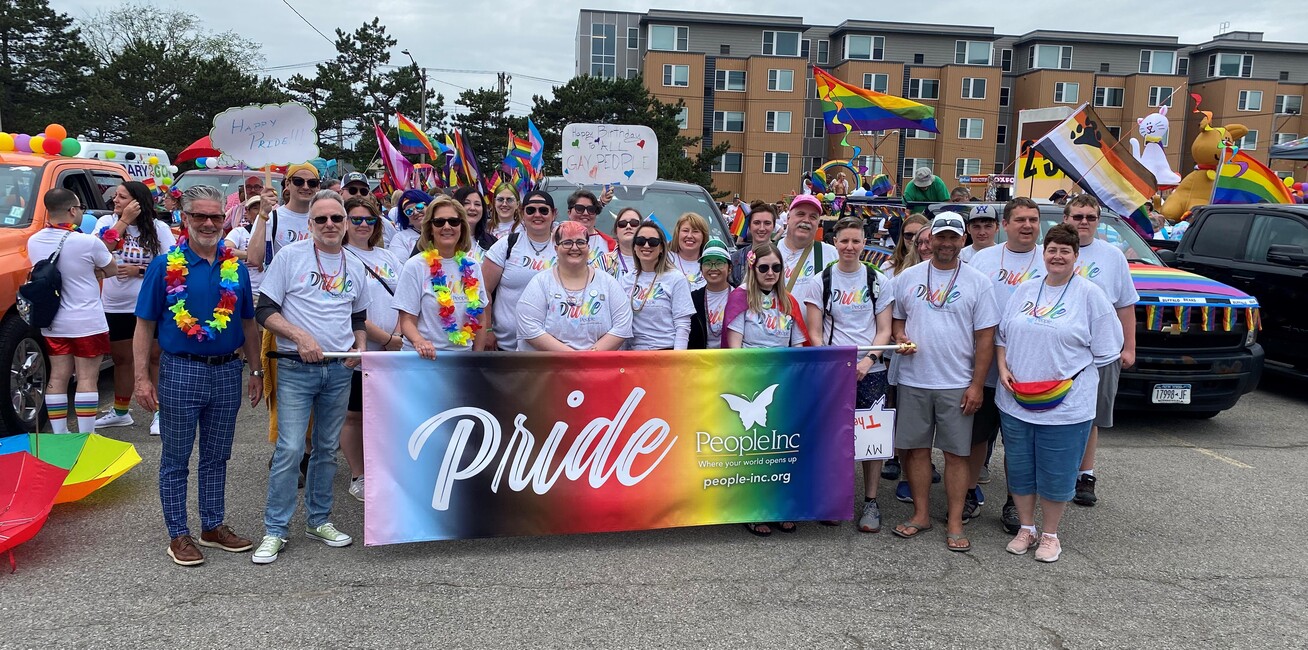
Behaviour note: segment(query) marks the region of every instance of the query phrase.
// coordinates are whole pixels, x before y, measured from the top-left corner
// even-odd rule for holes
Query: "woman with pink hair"
[[[611,351],[619,349],[632,334],[632,310],[626,295],[618,281],[611,276],[589,265],[588,228],[580,222],[561,222],[552,237],[557,254],[557,262],[554,268],[535,275],[523,292],[517,308],[519,349],[543,351]]]

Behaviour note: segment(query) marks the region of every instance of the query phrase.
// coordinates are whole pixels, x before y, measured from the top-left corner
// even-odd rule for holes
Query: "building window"
[[[811,39],[802,39],[800,45],[800,57],[805,59],[809,59],[810,55],[811,47]]]
[[[1275,133],[1273,139],[1273,145],[1279,145],[1284,144],[1298,139],[1298,133]]]
[[[1257,145],[1259,133],[1257,130],[1251,130],[1239,141],[1238,146],[1243,149],[1252,150],[1257,150]]]
[[[960,118],[959,123],[958,137],[961,139],[980,139],[983,137],[984,125],[984,119],[980,118]]]
[[[679,111],[677,115],[678,128],[684,130],[689,128],[689,108],[683,106]]]
[[[1107,129],[1109,135],[1115,140],[1119,140],[1121,133],[1121,126],[1108,126]]]
[[[627,68],[625,78],[632,79],[636,78],[640,76],[639,70],[636,68]]]
[[[684,26],[656,25],[650,25],[648,39],[648,49],[659,51],[688,51],[688,36],[689,28]]]
[[[627,49],[639,49],[639,28],[635,27],[632,27],[627,29],[627,43],[626,45]]]
[[[784,133],[791,133],[791,119],[792,113],[789,111],[766,111],[765,131],[769,132]]]
[[[1275,112],[1278,114],[1290,114],[1295,115],[1302,114],[1302,109],[1303,95],[1277,95],[1275,102]]]
[[[904,132],[907,139],[935,140],[937,134],[933,132],[923,130],[911,129],[905,129]]]
[[[785,174],[789,173],[789,154],[784,152],[764,152],[764,173],[779,174]]]
[[[718,132],[744,132],[744,127],[745,113],[741,111],[715,111],[713,121],[713,131]]]
[[[1177,66],[1177,70],[1176,74],[1186,76],[1189,74],[1189,59],[1186,57],[1182,57],[1178,59]]]
[[[933,79],[910,79],[909,92],[909,98],[918,99],[939,99],[939,80]]]
[[[612,80],[616,78],[616,25],[610,24],[593,23],[591,39],[591,76]]]
[[[1237,110],[1242,111],[1261,111],[1262,103],[1262,91],[1241,90],[1238,95]]]
[[[789,69],[770,69],[768,72],[768,82],[767,89],[770,91],[779,91],[788,92],[793,91],[793,83],[794,71]]]
[[[763,31],[762,55],[800,57],[800,32],[778,31]]]
[[[824,65],[829,63],[830,40],[823,39],[817,41],[817,63]]]
[[[1054,96],[1053,101],[1056,103],[1068,103],[1072,104],[1079,103],[1079,83],[1071,82],[1056,82],[1054,85]]]
[[[1099,72],[1104,74],[1109,73],[1111,68],[1110,63],[1100,63]]]
[[[997,127],[996,143],[1001,145],[1006,144],[1007,134],[1007,125],[999,124]]]
[[[741,173],[743,170],[743,154],[738,152],[726,152],[712,168],[712,172],[727,173]]]
[[[1095,89],[1094,105],[1097,107],[1112,107],[1119,108],[1123,106],[1124,102],[1124,88],[1118,87],[1100,87]]]
[[[989,66],[992,62],[993,46],[991,42],[985,41],[969,41],[957,40],[955,54],[955,64],[976,65]]]
[[[1149,100],[1148,107],[1172,106],[1174,89],[1170,87],[1151,86],[1149,92]]]
[[[815,99],[821,99],[820,89],[818,87],[814,78],[811,76],[807,78],[808,94],[811,97]]]
[[[866,177],[872,177],[884,173],[883,159],[878,156],[864,155],[851,160],[851,164],[857,167],[862,167],[868,170],[864,175]]]
[[[1171,75],[1175,73],[1175,68],[1176,56],[1175,52],[1160,50],[1141,50],[1139,73]]]
[[[1013,54],[1013,50],[1010,48],[1005,48],[1001,50],[1001,70],[1004,72],[1012,72]]]
[[[888,89],[888,74],[866,73],[863,76],[862,88],[881,93],[887,93]]]
[[[1002,87],[999,90],[999,105],[1002,107],[1006,107],[1010,105],[1010,101],[1011,89],[1008,87]]]
[[[845,43],[846,59],[869,60],[883,60],[885,38],[880,36],[848,35]]]
[[[809,137],[816,138],[825,138],[826,134],[825,122],[824,118],[807,118],[809,126],[808,131]]]
[[[981,160],[974,158],[956,158],[955,176],[959,178],[966,176],[980,175]]]
[[[746,88],[746,72],[743,70],[716,70],[715,90],[719,91],[744,92]]]
[[[1289,81],[1289,71],[1279,71],[1278,81]]]
[[[1208,67],[1208,77],[1242,77],[1247,78],[1252,76],[1253,55],[1247,55],[1221,53],[1210,55]]]
[[[1034,69],[1038,68],[1057,69],[1071,69],[1073,48],[1069,46],[1045,45],[1034,45],[1029,49],[1028,67]]]
[[[730,55],[731,52],[729,44],[720,44],[720,55]]]
[[[918,167],[925,167],[934,170],[934,160],[927,158],[905,158],[902,163],[901,169],[903,178],[911,178]]]
[[[663,67],[663,85],[670,87],[689,87],[689,65],[681,65],[665,64]]]
[[[970,99],[983,100],[986,96],[986,78],[965,78],[962,79],[962,99]]]
[[[913,63],[919,65],[924,63],[924,54],[920,53],[915,53],[913,56]]]

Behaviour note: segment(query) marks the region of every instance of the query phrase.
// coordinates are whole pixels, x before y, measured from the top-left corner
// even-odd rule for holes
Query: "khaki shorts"
[[[934,447],[951,454],[966,457],[971,453],[972,440],[973,416],[964,414],[961,405],[966,389],[924,389],[901,385],[897,389],[897,415],[895,445],[897,449],[928,449]]]

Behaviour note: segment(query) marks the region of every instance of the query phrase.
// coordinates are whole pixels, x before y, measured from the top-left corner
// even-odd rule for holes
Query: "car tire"
[[[3,391],[4,399],[0,400],[0,417],[6,430],[13,434],[38,431],[40,424],[45,420],[44,394],[49,376],[49,362],[38,331],[26,324],[19,316],[11,314],[0,325],[0,360],[4,360],[6,366],[0,374],[0,387]]]

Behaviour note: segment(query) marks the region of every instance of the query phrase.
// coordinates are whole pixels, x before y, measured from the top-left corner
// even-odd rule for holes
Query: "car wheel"
[[[44,408],[44,394],[49,375],[48,361],[37,331],[29,326],[19,317],[11,315],[0,326],[0,360],[8,360],[8,368],[0,379],[0,385],[7,399],[0,400],[0,416],[6,429],[12,433],[36,432],[45,413]]]

